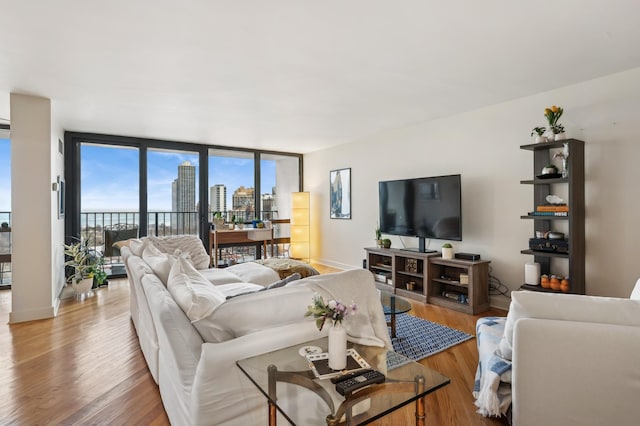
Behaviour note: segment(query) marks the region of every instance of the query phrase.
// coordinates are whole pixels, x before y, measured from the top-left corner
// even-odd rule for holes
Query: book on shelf
[[[536,211],[534,212],[529,212],[528,215],[531,216],[557,216],[564,217],[568,216],[568,212],[556,211],[546,211],[544,212]]]
[[[568,212],[569,210],[568,205],[540,205],[536,207],[536,211],[539,212]]]

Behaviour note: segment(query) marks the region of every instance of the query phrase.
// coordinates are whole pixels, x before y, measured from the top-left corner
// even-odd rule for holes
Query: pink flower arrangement
[[[313,316],[316,320],[316,324],[319,330],[321,331],[326,320],[328,319],[332,320],[334,325],[337,323],[341,323],[344,318],[349,315],[352,315],[356,312],[357,308],[356,304],[352,302],[350,306],[346,305],[339,300],[330,300],[329,302],[325,303],[323,299],[319,294],[315,294],[313,298],[313,303],[309,305],[305,317],[314,315]]]

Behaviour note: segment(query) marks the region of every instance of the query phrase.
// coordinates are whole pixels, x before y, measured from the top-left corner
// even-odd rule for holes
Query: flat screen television
[[[418,251],[425,252],[425,238],[462,241],[461,174],[444,176],[406,179],[379,182],[379,220],[381,233],[393,235],[419,237]]]

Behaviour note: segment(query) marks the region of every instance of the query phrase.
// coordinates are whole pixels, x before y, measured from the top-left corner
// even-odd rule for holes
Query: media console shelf
[[[442,306],[470,314],[475,314],[486,311],[489,307],[488,269],[489,261],[468,261],[457,259],[442,259],[440,253],[423,253],[399,249],[365,248],[367,267],[376,277],[376,286],[381,290],[397,294],[401,296],[426,303]],[[468,284],[464,284],[464,275]],[[461,284],[461,274],[463,279]]]

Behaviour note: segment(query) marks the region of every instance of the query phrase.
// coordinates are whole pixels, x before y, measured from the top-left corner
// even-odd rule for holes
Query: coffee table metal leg
[[[267,367],[268,377],[268,390],[269,398],[268,402],[269,420],[269,426],[277,426],[277,411],[275,402],[277,399],[276,393],[277,375],[277,367],[274,365],[270,365]]]
[[[391,312],[390,317],[391,337],[394,338],[396,337],[396,314]]]
[[[426,395],[424,397],[417,399],[415,403],[416,407],[415,418],[416,416],[416,426],[425,426],[425,421],[426,417],[425,410],[425,401]],[[425,380],[423,376],[417,376],[415,379],[416,393],[420,393],[424,391],[425,385]]]

